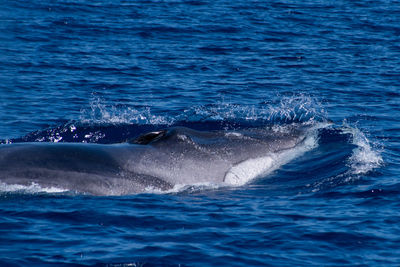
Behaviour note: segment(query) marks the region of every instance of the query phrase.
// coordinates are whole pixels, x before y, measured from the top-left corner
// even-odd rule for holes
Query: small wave
[[[381,167],[384,163],[378,144],[371,141],[361,130],[354,126],[350,126],[345,122],[340,126],[334,126],[322,135],[324,139],[322,146],[329,148],[328,161],[317,156],[315,160],[326,167],[327,172],[323,173],[319,172],[314,174],[321,178],[312,183],[306,185],[311,188],[313,193],[326,189],[330,189],[342,185],[347,185],[358,180],[364,175]],[[333,170],[331,166],[337,166]]]

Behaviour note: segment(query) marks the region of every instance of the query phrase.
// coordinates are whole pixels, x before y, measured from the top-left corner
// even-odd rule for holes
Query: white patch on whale
[[[276,153],[270,153],[263,157],[253,158],[243,161],[229,169],[224,178],[224,182],[230,185],[236,186],[240,186],[245,184],[255,179],[265,176],[278,169],[283,165],[300,156],[308,151],[312,150],[318,146],[318,141],[317,134],[315,133],[305,138],[305,139],[302,143],[291,149],[289,149]]]

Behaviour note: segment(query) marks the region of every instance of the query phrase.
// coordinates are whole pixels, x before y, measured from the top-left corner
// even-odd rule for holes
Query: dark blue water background
[[[1,184],[0,203],[0,265],[41,266],[84,265],[137,266],[141,265],[238,266],[250,265],[301,266],[309,265],[324,266],[398,266],[400,262],[400,133],[400,3],[396,1],[135,1],[2,1],[0,14],[0,143],[34,141],[116,143],[148,131],[178,124],[202,130],[219,130],[332,120],[335,124],[319,132],[319,146],[265,177],[236,188],[189,187],[169,194],[144,194],[114,197],[46,192],[34,185],[21,190]]]

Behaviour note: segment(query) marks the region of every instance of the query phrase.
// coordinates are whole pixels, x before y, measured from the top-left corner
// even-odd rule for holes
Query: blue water
[[[329,120],[334,123],[318,132],[318,146],[265,176],[238,187],[187,185],[180,190],[121,196],[96,196],[46,189],[34,184],[24,188],[0,184],[0,266],[93,266],[218,266],[269,266],[399,266],[400,260],[400,2],[395,0],[365,1],[139,1],[25,1],[2,1],[0,16],[0,141],[2,146],[17,142],[61,142],[120,143],[149,131],[180,125],[200,130],[234,130],[267,125],[285,126],[295,123],[312,124]]]

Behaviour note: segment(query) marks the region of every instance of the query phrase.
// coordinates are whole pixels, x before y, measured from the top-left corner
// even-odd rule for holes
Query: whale
[[[316,142],[312,127],[296,126],[268,127],[235,130],[202,131],[183,127],[172,127],[146,133],[122,143],[112,144],[78,143],[49,143],[41,142],[4,144],[0,146],[0,184],[8,186],[27,186],[36,185],[42,188],[57,188],[78,193],[96,195],[127,195],[154,191],[167,192],[178,186],[205,184],[216,184],[226,186],[240,186],[252,180],[266,175],[305,151],[312,149]]]

